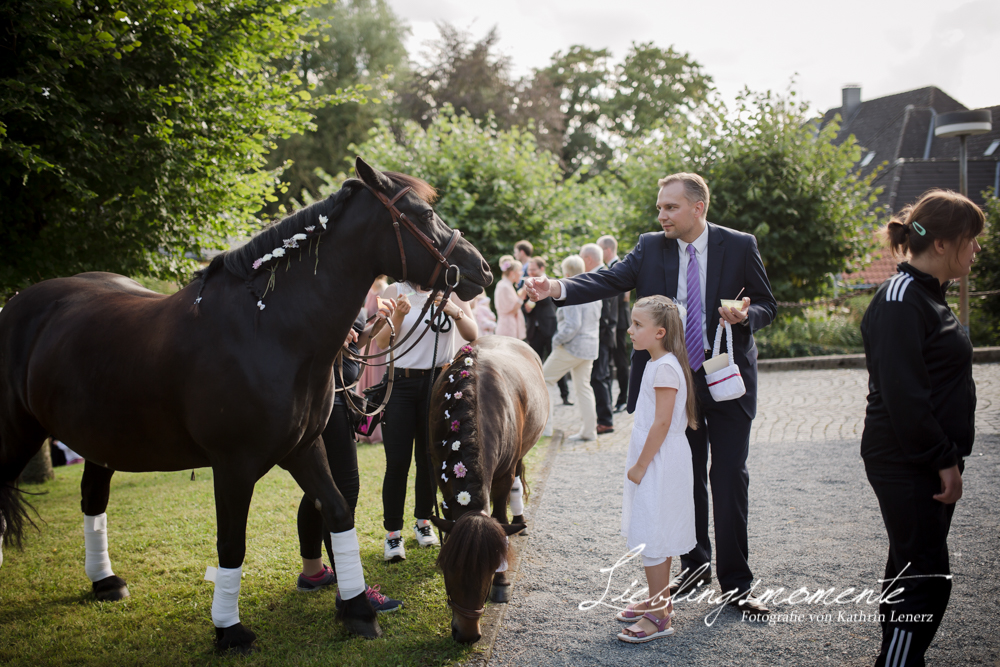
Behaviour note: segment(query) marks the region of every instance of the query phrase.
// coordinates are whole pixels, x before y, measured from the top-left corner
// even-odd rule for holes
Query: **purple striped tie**
[[[687,248],[689,257],[687,271],[687,310],[685,332],[685,338],[689,364],[692,371],[697,371],[702,365],[705,359],[705,349],[703,345],[702,322],[702,310],[699,268],[693,244],[689,244]]]

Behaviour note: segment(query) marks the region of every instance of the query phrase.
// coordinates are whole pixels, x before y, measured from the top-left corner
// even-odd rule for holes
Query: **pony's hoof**
[[[509,584],[505,585],[497,585],[495,584],[491,586],[490,600],[495,603],[509,603],[511,586]]]
[[[215,650],[219,653],[226,653],[242,655],[248,655],[256,650],[255,641],[257,635],[240,623],[238,623],[227,628],[216,628]]]
[[[369,639],[375,639],[382,636],[382,631],[376,618],[376,614],[369,599],[363,591],[351,599],[343,600],[338,600],[336,618],[343,623],[348,632]]]
[[[130,594],[125,581],[117,576],[113,575],[92,584],[92,589],[95,596],[98,601],[118,601],[130,597]]]
[[[343,621],[345,628],[351,633],[367,639],[376,639],[382,636],[383,633],[377,619],[366,620],[360,619],[345,618]]]

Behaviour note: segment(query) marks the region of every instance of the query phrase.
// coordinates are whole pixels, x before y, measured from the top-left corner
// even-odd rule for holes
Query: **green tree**
[[[0,7],[0,205],[0,293],[6,296],[36,280],[90,270],[180,276],[204,249],[225,247],[226,237],[247,228],[274,185],[274,174],[263,170],[265,153],[279,136],[295,134],[309,125],[311,110],[325,103],[361,98],[358,89],[314,99],[296,72],[280,67],[316,44],[318,23],[303,11],[321,0],[311,0],[296,6],[274,0],[142,0],[120,5],[115,2],[74,3],[69,0],[13,0]]]
[[[1000,290],[1000,201],[994,192],[983,193],[985,202],[983,207],[987,217],[987,227],[979,240],[983,250],[977,254],[971,287],[977,291],[985,291]],[[980,300],[974,300],[970,305],[980,313],[979,322],[970,321],[974,343],[978,345],[996,345],[1000,337],[1000,295],[985,296]]]
[[[313,122],[315,129],[280,140],[268,157],[268,168],[276,169],[292,161],[282,174],[282,192],[277,193],[281,205],[286,204],[290,196],[298,197],[304,187],[316,196],[322,183],[314,173],[318,166],[331,173],[343,168],[344,160],[351,157],[348,146],[365,140],[376,119],[387,115],[382,102],[389,93],[389,87],[405,66],[407,54],[403,42],[410,30],[393,12],[386,0],[342,0],[335,4],[318,7],[309,13],[323,22],[322,36],[316,47],[299,53],[297,64],[300,78],[316,84],[315,93],[337,95],[345,89],[358,85],[371,87],[371,102],[366,98],[340,105],[331,105],[315,110]],[[277,213],[278,207],[272,204],[271,210]]]
[[[601,234],[612,230],[607,221],[614,220],[595,186],[581,183],[575,176],[565,179],[555,155],[539,149],[532,133],[516,128],[503,131],[489,115],[485,120],[477,120],[466,114],[458,115],[449,104],[444,106],[425,130],[415,121],[408,121],[394,131],[388,122],[380,121],[365,143],[354,148],[357,153],[381,169],[405,172],[426,180],[438,190],[440,197],[435,207],[441,217],[454,227],[460,228],[495,268],[500,255],[512,253],[514,243],[521,239],[531,240],[541,254],[578,252],[581,235],[593,241]],[[326,177],[329,183],[323,193],[337,189],[345,176]]]
[[[704,115],[700,123],[667,124],[627,142],[613,168],[620,178],[627,207],[626,227],[634,235],[659,229],[655,208],[656,179],[676,171],[694,171],[704,176],[712,192],[708,217],[712,222],[755,235],[776,299],[794,301],[821,296],[829,286],[829,273],[839,273],[867,255],[879,216],[873,205],[878,191],[871,187],[872,174],[862,178],[855,168],[861,151],[852,137],[837,147],[831,142],[837,130],[833,123],[818,132],[805,103],[796,102],[794,91],[787,96],[746,92],[738,98],[735,109]]]

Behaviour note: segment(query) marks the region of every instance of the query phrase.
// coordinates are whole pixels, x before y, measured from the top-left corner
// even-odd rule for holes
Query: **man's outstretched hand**
[[[551,297],[557,298],[561,296],[561,286],[558,281],[547,278],[526,278],[525,284],[529,298],[535,302]]]

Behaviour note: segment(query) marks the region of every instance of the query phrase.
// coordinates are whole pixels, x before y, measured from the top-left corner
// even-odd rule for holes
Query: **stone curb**
[[[852,354],[850,355],[834,355],[807,357],[758,360],[758,371],[765,372],[799,370],[837,369],[850,368],[866,368],[865,354]],[[1000,347],[982,347],[973,349],[973,363],[995,363],[1000,362]]]
[[[463,667],[485,667],[491,659],[493,647],[498,635],[508,608],[508,603],[495,604],[487,601],[486,610],[480,622],[482,636],[478,644],[481,650],[463,664]],[[555,429],[548,445],[543,462],[536,479],[528,479],[530,493],[526,508],[533,510],[539,506],[553,462],[560,449],[565,438],[565,432]],[[516,586],[520,573],[521,555],[528,548],[534,525],[531,518],[525,517],[528,524],[527,536],[512,539],[507,575],[511,583],[511,596],[516,595]]]

